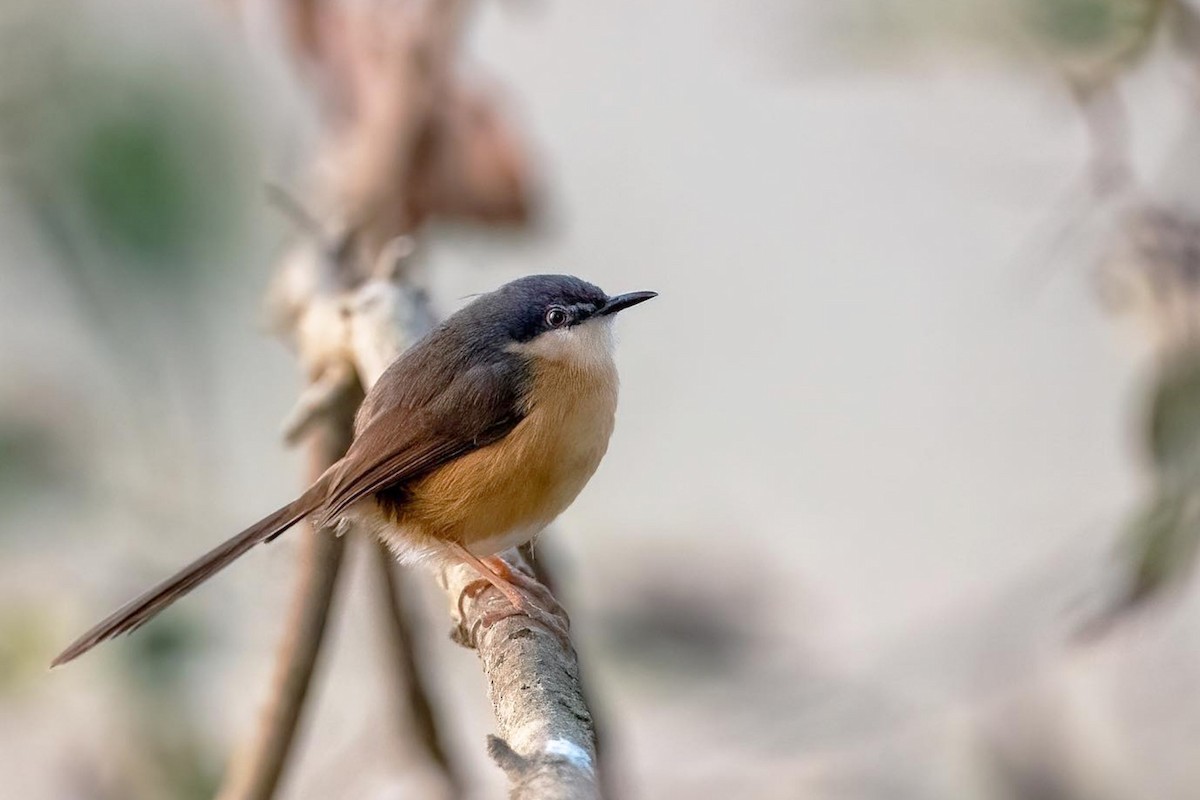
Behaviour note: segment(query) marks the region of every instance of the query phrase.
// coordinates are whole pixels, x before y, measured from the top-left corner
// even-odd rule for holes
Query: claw
[[[565,617],[550,612],[534,604],[530,604],[523,607],[511,605],[504,608],[494,609],[484,614],[479,621],[480,626],[486,630],[504,619],[517,616],[523,616],[538,623],[550,631],[565,646],[570,647],[569,626]]]
[[[533,578],[514,568],[497,555],[481,560],[459,545],[453,548],[464,563],[468,564],[480,573],[481,578],[468,584],[460,595],[458,603],[459,618],[465,620],[464,597],[475,598],[488,586],[493,586],[509,600],[509,607],[486,612],[478,622],[485,630],[502,620],[515,616],[524,616],[551,631],[565,646],[570,647],[569,622],[561,605],[545,586]]]

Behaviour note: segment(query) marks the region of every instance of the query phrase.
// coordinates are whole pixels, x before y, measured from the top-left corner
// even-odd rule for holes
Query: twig
[[[461,778],[451,764],[437,726],[417,656],[417,650],[412,634],[413,622],[403,599],[402,574],[395,565],[393,556],[383,543],[376,540],[368,543],[370,548],[370,560],[376,572],[375,591],[376,604],[381,612],[384,637],[388,657],[387,663],[394,666],[393,695],[396,715],[409,715],[415,741],[423,756],[438,767],[447,784],[452,796],[461,797],[463,786]]]
[[[284,638],[277,655],[273,683],[256,737],[238,752],[218,796],[219,800],[267,800],[275,793],[294,739],[322,642],[346,541],[328,530],[313,531],[306,526],[302,538],[299,575]],[[349,444],[352,432],[353,407],[343,403],[341,414],[336,418],[329,416],[311,446],[311,475],[314,480],[331,464],[343,455]]]
[[[335,362],[308,385],[302,392],[295,406],[286,419],[283,425],[283,436],[288,445],[298,444],[313,428],[315,424],[334,412],[347,392],[356,384],[356,377],[353,370],[347,365]]]
[[[325,237],[325,233],[321,228],[319,220],[296,198],[294,194],[279,184],[271,182],[267,182],[264,187],[265,196],[269,204],[280,211],[295,227],[299,231],[311,236],[315,241],[322,241]]]

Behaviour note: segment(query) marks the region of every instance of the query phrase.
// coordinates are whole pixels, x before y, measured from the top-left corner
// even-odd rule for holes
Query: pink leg
[[[518,570],[514,570],[500,555],[492,555],[481,560],[492,571],[506,581],[522,590],[527,594],[536,596],[540,599],[546,601],[546,605],[552,607],[559,607],[560,605],[550,592],[548,588],[534,578]]]
[[[502,619],[517,615],[524,615],[543,624],[565,641],[569,641],[564,617],[545,608],[533,601],[533,595],[540,595],[549,601],[547,605],[558,606],[557,602],[540,583],[512,568],[497,556],[482,560],[472,554],[460,544],[454,543],[449,546],[453,553],[480,574],[482,580],[472,583],[463,593],[474,598],[488,583],[500,591],[510,602],[510,608],[485,614],[481,623],[487,629]],[[462,611],[460,598],[460,617]]]

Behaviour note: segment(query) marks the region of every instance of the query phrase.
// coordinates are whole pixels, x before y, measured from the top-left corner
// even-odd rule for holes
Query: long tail
[[[274,538],[295,524],[319,506],[319,494],[313,488],[296,500],[273,513],[204,555],[171,577],[140,595],[87,631],[53,660],[51,668],[71,661],[102,642],[135,630],[170,605],[260,543]]]

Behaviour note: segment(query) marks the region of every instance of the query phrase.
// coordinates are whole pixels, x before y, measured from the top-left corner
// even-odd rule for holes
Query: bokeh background
[[[473,7],[461,48],[520,131],[537,206],[513,226],[432,220],[422,231],[421,272],[441,313],[516,276],[570,271],[614,292],[653,288],[662,297],[620,320],[622,399],[616,435],[600,471],[547,542],[594,698],[613,796],[636,798],[845,798],[849,800],[1180,800],[1200,794],[1200,625],[1187,580],[1195,523],[1197,385],[1188,369],[1200,244],[1195,224],[1200,64],[1191,0],[787,0],[570,3],[506,0]],[[263,330],[261,305],[274,265],[300,233],[268,200],[264,185],[305,186],[321,153],[321,105],[288,49],[276,2],[5,0],[0,16],[0,795],[29,800],[210,797],[263,702],[291,590],[299,534],[257,551],[142,631],[53,673],[48,660],[81,629],[157,578],[293,496],[306,468],[278,431],[305,380],[291,354]],[[361,547],[353,547],[301,736],[279,794],[286,798],[420,798],[381,703],[388,683]],[[475,655],[448,641],[445,600],[427,577],[414,578],[435,706],[471,797],[501,797],[504,777],[482,752],[492,721]]]

